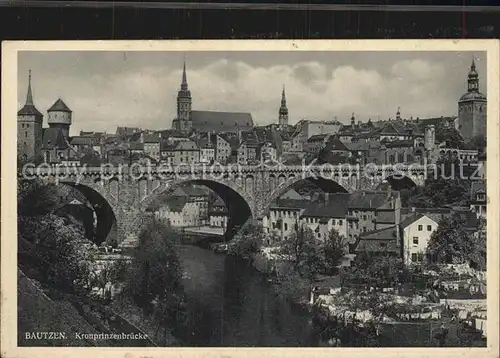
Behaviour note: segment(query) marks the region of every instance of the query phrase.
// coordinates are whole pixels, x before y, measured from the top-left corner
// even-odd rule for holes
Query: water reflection
[[[247,262],[195,246],[179,246],[178,251],[184,271],[184,283],[188,301],[188,332],[183,339],[188,346],[228,346],[249,347],[315,346],[316,342],[312,338],[309,313],[278,297],[261,275]]]

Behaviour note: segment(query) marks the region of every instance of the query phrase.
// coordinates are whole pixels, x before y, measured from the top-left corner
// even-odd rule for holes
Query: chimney
[[[412,213],[416,212],[415,211],[415,207],[412,207],[411,210]]]
[[[329,202],[329,193],[327,192],[324,193],[325,204],[328,204]]]

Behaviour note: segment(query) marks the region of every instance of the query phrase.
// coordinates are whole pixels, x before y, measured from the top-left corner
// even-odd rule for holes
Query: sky
[[[457,101],[467,90],[467,72],[474,57],[480,78],[480,91],[486,94],[486,52],[341,52],[337,51],[293,52],[166,52],[56,51],[43,52],[25,51],[18,54],[18,108],[22,107],[25,101],[28,82],[28,70],[32,69],[32,87],[35,106],[44,114],[44,126],[46,126],[47,109],[60,97],[73,112],[73,122],[70,133],[76,136],[81,130],[115,132],[117,126],[131,126],[152,129],[168,129],[176,113],[176,96],[180,86],[184,57],[186,61],[188,85],[191,92],[193,110],[250,112],[256,125],[277,123],[283,85],[285,86],[290,125],[302,119],[317,120],[332,120],[336,118],[343,123],[348,123],[353,112],[360,121],[394,118],[399,106],[403,118],[421,118],[457,115]]]

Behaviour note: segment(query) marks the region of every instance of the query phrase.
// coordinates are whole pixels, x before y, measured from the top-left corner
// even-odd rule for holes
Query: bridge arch
[[[417,185],[415,179],[410,177],[411,176],[403,175],[389,175],[384,179],[378,187],[379,189],[383,187],[384,186],[390,185],[391,189],[396,190],[408,189],[412,189],[416,187]]]
[[[80,192],[90,203],[96,215],[95,235],[94,240],[96,244],[100,244],[103,242],[109,243],[118,241],[116,209],[113,208],[107,195],[99,191],[99,189],[95,186],[92,187],[87,185],[70,182],[63,183],[74,188]]]
[[[210,189],[218,195],[224,202],[226,206],[228,214],[228,225],[226,229],[225,235],[227,239],[232,239],[239,229],[250,219],[255,217],[254,212],[255,205],[253,199],[249,197],[244,189],[247,187],[247,181],[248,177],[244,177],[244,180],[232,182],[230,181],[218,181],[211,179],[191,179],[171,181],[160,190],[149,195],[141,202],[141,211],[150,212],[154,210],[153,205],[161,202],[172,193],[179,185],[192,184],[204,186]]]
[[[75,182],[73,175],[67,180],[63,180],[55,181],[51,178],[47,176],[39,176],[43,183],[55,185],[55,187],[62,186],[73,189],[80,193],[90,204],[95,215],[95,220],[92,220],[92,228],[88,228],[89,222],[85,218],[83,223],[86,233],[92,231],[94,236],[89,238],[98,245],[104,242],[110,242],[117,239],[117,222],[116,211],[106,194],[100,188],[99,180],[93,180],[84,184]],[[68,193],[59,192],[60,196]]]

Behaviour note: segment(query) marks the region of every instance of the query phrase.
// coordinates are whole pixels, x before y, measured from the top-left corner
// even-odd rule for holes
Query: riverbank
[[[452,347],[463,346],[486,347],[486,321],[484,312],[486,300],[462,300],[458,303],[451,300],[433,303],[418,295],[403,296],[382,291],[358,292],[360,290],[345,288],[341,289],[339,276],[323,277],[309,283],[294,276],[290,281],[278,275],[285,262],[275,255],[271,257],[265,253],[260,253],[253,256],[253,264],[268,280],[273,283],[277,293],[286,292],[291,284],[302,285],[301,293],[295,290],[294,303],[306,307],[319,333],[320,344],[326,346],[348,346],[352,347],[375,346],[397,347],[402,345],[415,347],[436,346],[447,346]]]

